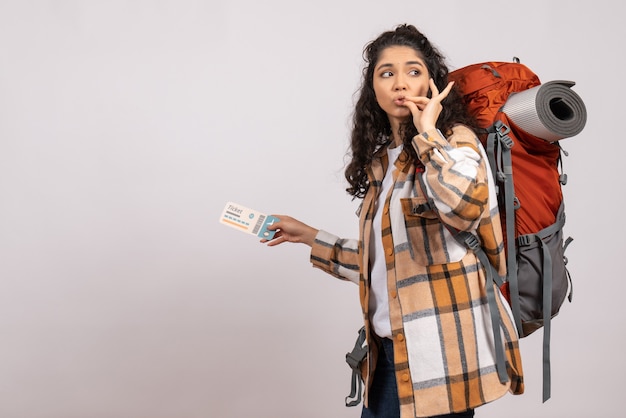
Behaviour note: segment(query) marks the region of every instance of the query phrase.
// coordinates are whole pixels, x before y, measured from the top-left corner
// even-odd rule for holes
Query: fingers
[[[280,236],[276,235],[272,240],[261,240],[261,243],[267,243],[267,246],[271,247],[279,245],[285,242],[287,242],[286,238],[284,236]]]
[[[407,96],[404,101],[403,104],[408,107],[408,105],[413,104],[415,105],[421,110],[428,104],[431,99],[421,96]]]
[[[273,231],[279,229],[280,229],[281,219],[282,219],[280,216],[276,215],[270,215],[279,219],[278,221],[271,224],[267,226],[267,229],[271,231]]]
[[[430,89],[432,93],[430,98],[423,96],[409,96],[405,97],[405,103],[412,102],[422,108],[428,104],[432,100],[437,101],[441,101],[447,97],[451,90],[454,84],[454,81],[449,82],[442,92],[439,91],[432,77],[429,81]]]
[[[419,133],[435,128],[437,120],[442,110],[442,102],[449,94],[453,86],[453,82],[448,83],[441,93],[431,77],[429,84],[431,93],[431,98],[420,96],[415,96],[405,97],[404,105],[409,109],[413,117],[413,122]]]
[[[419,106],[418,108],[417,102],[418,103],[420,98],[416,98],[408,97],[404,99],[403,105],[409,109],[414,116],[421,110]],[[426,105],[423,102],[419,104],[422,108]]]
[[[267,227],[268,230],[276,231],[274,235],[271,239],[266,239],[264,238],[260,240],[260,243],[267,243],[268,246],[275,246],[288,241],[287,237],[284,235],[283,231],[278,228],[280,227],[275,227],[276,223]]]
[[[454,84],[454,81],[450,81],[446,87],[439,95],[440,96],[442,100],[446,98],[450,92]]]
[[[446,98],[450,92],[454,84],[454,81],[450,81],[441,93],[439,91],[433,79],[431,79],[433,78],[429,79],[429,83],[432,94],[432,100],[438,100],[439,102]]]
[[[429,80],[430,89],[432,94],[430,96],[434,98],[439,95],[439,91],[433,79],[431,77]]]
[[[297,221],[291,217],[286,215],[282,215],[272,214],[271,216],[277,219],[277,221],[267,226],[268,231],[279,231],[283,229],[287,229],[294,225]]]
[[[288,216],[282,215],[272,215],[279,219],[278,221],[268,227],[268,230],[275,231],[274,239],[268,240],[261,240],[262,243],[267,243],[268,246],[273,246],[281,244],[285,242],[302,243],[312,246],[313,243],[318,230],[298,220]]]

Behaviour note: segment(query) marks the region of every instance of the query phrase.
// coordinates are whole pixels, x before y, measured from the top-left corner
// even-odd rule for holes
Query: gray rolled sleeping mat
[[[579,95],[570,89],[576,82],[561,80],[548,82],[521,92],[511,94],[504,105],[502,110],[515,125],[530,134],[551,142],[575,136],[582,131],[586,123],[587,114],[585,105]]]

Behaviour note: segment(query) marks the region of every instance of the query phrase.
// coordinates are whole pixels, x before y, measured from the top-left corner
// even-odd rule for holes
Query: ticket
[[[280,220],[273,216],[262,213],[232,202],[228,202],[224,208],[219,221],[223,224],[241,231],[261,238],[270,240],[274,237],[275,231],[267,230],[267,227]]]

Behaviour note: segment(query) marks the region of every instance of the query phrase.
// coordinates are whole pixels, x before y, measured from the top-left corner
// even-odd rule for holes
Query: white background
[[[618,1],[406,1],[336,0],[196,1],[180,0],[48,1],[0,0],[0,418],[122,418],[359,417],[361,408],[346,408],[342,402],[349,392],[350,372],[344,360],[361,324],[357,286],[336,280],[309,266],[307,247],[294,245],[270,248],[217,222],[223,206],[229,200],[267,213],[288,214],[342,236],[354,237],[357,232],[356,204],[345,192],[343,173],[353,99],[359,84],[362,47],[381,32],[403,22],[415,24],[448,56],[451,69],[484,60],[509,61],[516,55],[545,81],[569,78],[587,105],[588,121],[581,135],[561,141],[570,156],[565,160],[567,217],[566,234],[575,237],[567,252],[574,284],[574,303],[565,305],[553,324],[552,353],[553,393],[548,403],[541,403],[541,332],[522,340],[527,392],[521,396],[507,396],[476,411],[479,417],[622,417],[624,355],[623,192],[624,25]]]

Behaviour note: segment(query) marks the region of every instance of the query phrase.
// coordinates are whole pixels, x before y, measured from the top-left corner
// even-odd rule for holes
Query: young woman
[[[351,143],[351,160],[345,171],[350,196],[362,199],[359,240],[343,239],[284,215],[271,227],[278,232],[268,245],[275,246],[285,242],[304,243],[312,247],[310,259],[313,265],[337,277],[358,283],[369,349],[368,360],[362,371],[366,389],[362,417],[424,417],[441,416],[472,417],[475,408],[502,396],[508,391],[517,394],[524,392],[517,334],[506,303],[493,283],[487,281],[484,267],[473,253],[455,239],[452,231],[468,231],[477,237],[501,276],[505,273],[502,235],[494,188],[484,151],[472,128],[473,124],[452,84],[447,82],[448,69],[441,54],[413,25],[402,25],[381,35],[366,46],[362,85],[354,113]],[[497,314],[492,317],[487,300],[492,289],[496,296]],[[497,350],[506,361],[506,367],[497,367]],[[500,338],[494,338],[492,323],[497,323]]]

